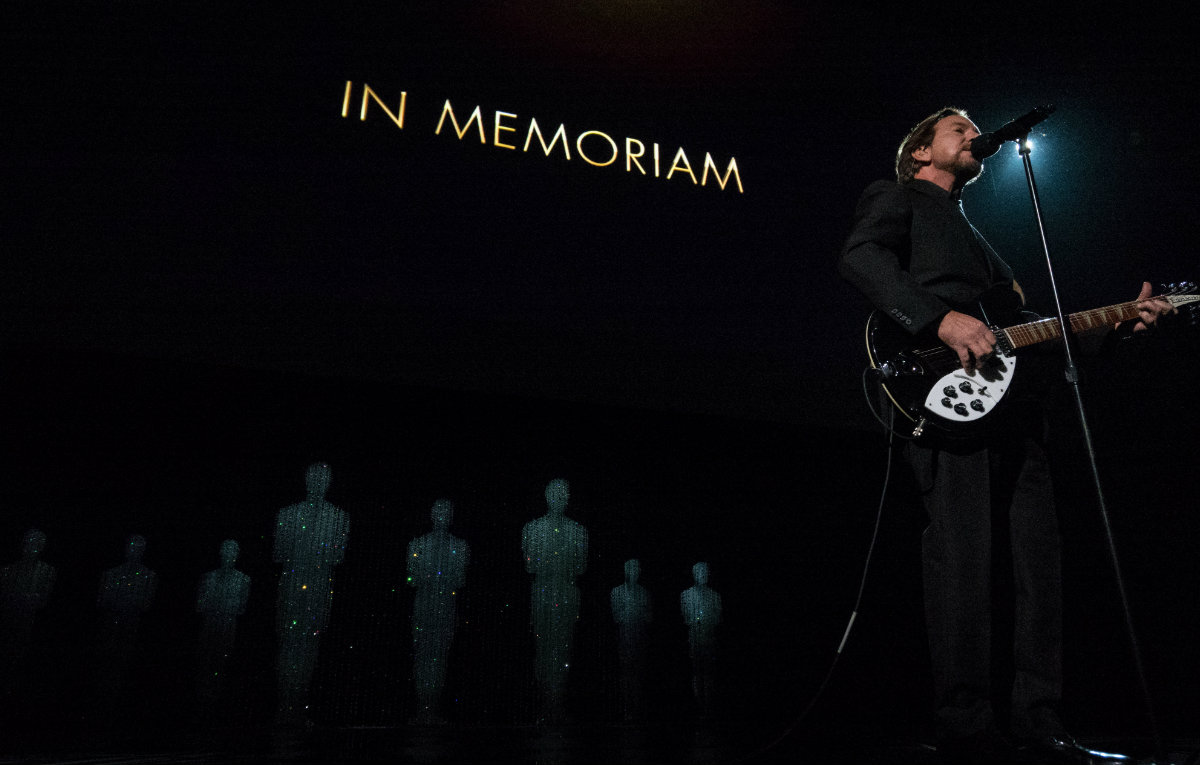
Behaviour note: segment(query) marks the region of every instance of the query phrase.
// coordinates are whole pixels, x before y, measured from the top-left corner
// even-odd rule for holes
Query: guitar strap
[[[987,270],[989,282],[993,285],[1002,280],[1011,281],[1012,277],[1011,270],[991,247],[976,228],[966,217],[960,202],[958,208],[959,216],[970,232],[972,241],[971,249]]]

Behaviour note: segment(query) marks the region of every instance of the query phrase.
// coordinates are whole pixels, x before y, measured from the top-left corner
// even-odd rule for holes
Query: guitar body
[[[883,377],[882,387],[897,410],[917,426],[917,436],[928,424],[953,437],[972,437],[985,427],[984,419],[1002,407],[1015,379],[1018,359],[1014,351],[1005,344],[999,328],[1020,318],[1020,298],[1013,290],[1003,287],[984,293],[975,304],[955,308],[982,320],[993,329],[999,341],[994,354],[970,371],[963,368],[954,352],[931,333],[911,335],[878,309],[869,316],[866,329],[867,352],[872,368],[879,370]]]
[[[989,416],[1012,400],[1018,359],[1016,350],[1062,338],[1062,327],[1057,319],[1037,318],[1022,309],[1018,294],[1004,285],[985,292],[973,305],[954,307],[987,323],[997,338],[996,351],[970,371],[963,368],[956,354],[932,333],[912,335],[879,310],[870,314],[866,329],[867,354],[873,369],[878,370],[882,387],[896,409],[914,423],[913,436],[920,437],[928,424],[951,438],[976,436],[994,419]],[[1070,330],[1076,333],[1137,319],[1139,301],[1133,301],[1071,314],[1067,319]],[[1173,284],[1153,300],[1169,302],[1175,312],[1200,310],[1200,299],[1192,282]],[[1028,369],[1043,366],[1036,357],[1024,359],[1024,372],[1019,384],[1024,388],[1030,377],[1035,385],[1041,375]]]

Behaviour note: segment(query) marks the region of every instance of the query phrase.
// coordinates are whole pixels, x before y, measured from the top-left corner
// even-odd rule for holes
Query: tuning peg
[[[1188,294],[1194,292],[1196,288],[1194,282],[1180,282],[1160,285],[1162,286],[1162,294],[1167,295],[1173,295]]]

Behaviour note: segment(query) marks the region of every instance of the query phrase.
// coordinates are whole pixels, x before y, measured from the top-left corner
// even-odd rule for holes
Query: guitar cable
[[[727,763],[733,765],[759,757],[780,744],[794,732],[813,711],[832,679],[858,616],[868,579],[870,567],[875,551],[891,474],[895,444],[893,437],[909,440],[914,440],[898,433],[890,423],[884,421],[870,404],[870,397],[867,393],[869,409],[888,434],[885,472],[874,523],[866,555],[864,560],[854,604],[833,658],[821,682],[800,714],[779,734],[772,741],[752,752]],[[868,373],[876,370],[868,368],[863,375],[865,393]],[[889,411],[890,418],[894,419],[894,409]]]
[[[885,394],[882,382],[891,375],[883,369],[872,367],[864,368],[862,376],[863,393],[867,404],[867,408],[875,419],[889,435],[889,452],[891,448],[891,436],[905,440],[916,440],[915,436],[906,435],[898,432],[894,429],[894,420],[895,408],[889,406],[885,400]],[[869,379],[874,379],[877,384],[876,393],[879,399],[880,408],[886,408],[889,412],[889,422],[885,422],[873,403],[868,384]]]

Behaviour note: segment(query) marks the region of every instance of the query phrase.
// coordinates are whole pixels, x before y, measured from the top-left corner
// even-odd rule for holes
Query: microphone
[[[1043,105],[1035,108],[1028,113],[1007,123],[995,131],[982,134],[972,140],[970,150],[973,156],[980,161],[995,154],[1003,143],[1010,140],[1017,141],[1028,135],[1034,126],[1046,119],[1055,109],[1055,105]]]

